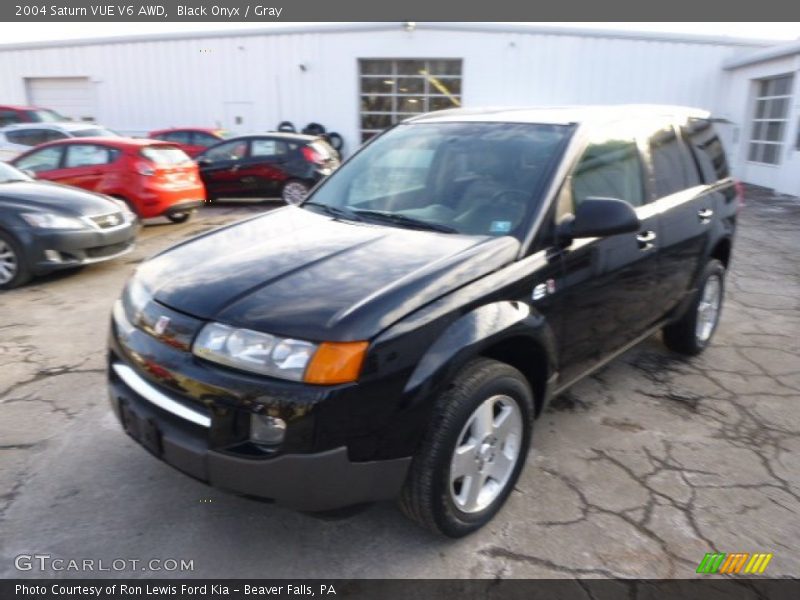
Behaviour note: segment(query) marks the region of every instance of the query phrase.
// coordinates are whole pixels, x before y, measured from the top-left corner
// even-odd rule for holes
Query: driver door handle
[[[655,231],[650,230],[639,233],[636,237],[636,239],[640,249],[643,250],[648,250],[653,247],[653,243],[657,237]]]
[[[711,209],[700,209],[697,214],[699,219],[703,224],[708,223],[713,215],[714,211]]]

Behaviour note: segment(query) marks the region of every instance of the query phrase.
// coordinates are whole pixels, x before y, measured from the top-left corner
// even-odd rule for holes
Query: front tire
[[[20,286],[26,283],[30,280],[32,275],[28,266],[21,245],[10,235],[0,230],[0,290],[12,289]]]
[[[663,341],[669,349],[679,353],[691,356],[699,354],[707,347],[716,329],[721,311],[724,292],[725,272],[725,266],[718,260],[712,259],[707,264],[701,276],[699,285],[685,314],[677,321],[668,325],[663,328]]]
[[[296,206],[303,202],[308,194],[310,187],[303,182],[296,180],[289,180],[284,185],[281,191],[281,199],[287,204]]]
[[[450,386],[436,401],[431,422],[419,449],[414,458],[400,497],[400,507],[408,517],[431,530],[455,538],[469,534],[489,522],[502,507],[512,490],[524,465],[531,439],[534,410],[534,399],[528,382],[519,371],[503,362],[482,358],[469,363],[453,380]]]

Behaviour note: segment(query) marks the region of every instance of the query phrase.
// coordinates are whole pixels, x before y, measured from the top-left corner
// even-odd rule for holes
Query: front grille
[[[86,256],[91,259],[108,257],[125,251],[130,245],[129,241],[111,245],[91,248],[86,249],[85,252]]]
[[[103,215],[100,215],[89,217],[92,222],[101,229],[107,229],[115,227],[124,223],[124,218],[121,212],[116,212]]]

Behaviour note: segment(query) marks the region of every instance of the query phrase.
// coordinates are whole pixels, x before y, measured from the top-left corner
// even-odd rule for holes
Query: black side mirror
[[[594,237],[608,237],[614,235],[638,231],[641,226],[639,219],[633,207],[625,201],[612,198],[589,197],[580,204],[573,218],[562,223],[559,228],[559,238],[565,241],[574,239]]]
[[[196,163],[200,166],[206,166],[210,165],[212,161],[208,158],[202,157],[196,159]]]

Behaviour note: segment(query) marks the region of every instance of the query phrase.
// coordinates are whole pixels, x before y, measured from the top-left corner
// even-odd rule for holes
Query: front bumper
[[[320,511],[396,497],[404,481],[411,458],[363,462],[351,462],[345,446],[310,454],[286,454],[268,458],[236,456],[230,453],[211,450],[203,440],[211,427],[210,417],[173,399],[147,382],[128,367],[114,362],[110,369],[117,374],[111,377],[109,389],[111,404],[126,432],[149,451],[180,471],[216,487],[275,501],[299,510]],[[191,411],[193,415],[188,415],[182,411]]]
[[[30,265],[33,272],[38,275],[60,269],[76,267],[114,259],[133,251],[138,225],[136,221],[132,221],[111,230],[28,230],[25,246],[28,251]]]
[[[194,358],[177,337],[159,339],[132,325],[118,307],[112,325],[108,380],[111,404],[127,433],[150,452],[184,473],[219,488],[267,499],[301,510],[320,511],[396,497],[402,488],[411,459],[407,457],[382,457],[376,460],[358,460],[349,441],[325,435],[320,420],[340,434],[359,419],[346,399],[333,392],[294,383],[281,383],[219,369]],[[265,412],[282,417],[288,424],[286,439],[277,452],[265,452],[249,443],[249,420],[251,412]],[[167,315],[174,326],[181,330],[194,329],[193,319],[162,306],[157,308],[158,315]],[[368,404],[375,405],[375,400],[370,395]],[[335,409],[343,401],[342,411]]]

